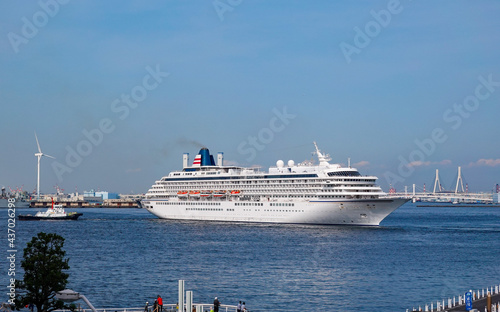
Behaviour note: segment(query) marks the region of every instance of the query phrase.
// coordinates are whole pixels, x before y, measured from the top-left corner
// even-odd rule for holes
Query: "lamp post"
[[[88,305],[93,312],[97,312],[97,311],[94,307],[88,300],[85,296],[79,293],[69,289],[65,289],[56,293],[56,298],[64,302],[73,302],[78,300],[81,299]]]

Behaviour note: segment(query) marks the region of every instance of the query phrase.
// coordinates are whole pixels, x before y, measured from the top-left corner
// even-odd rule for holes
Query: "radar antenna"
[[[314,140],[313,144],[315,145],[316,151],[317,152],[315,152],[318,157],[320,167],[321,166],[327,166],[329,165],[328,161],[332,160],[331,159],[329,154],[322,154],[318,147],[316,142]]]

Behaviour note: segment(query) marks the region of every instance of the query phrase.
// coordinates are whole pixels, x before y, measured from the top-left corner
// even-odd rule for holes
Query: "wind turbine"
[[[55,157],[42,153],[37,136],[35,131],[35,136],[37,144],[38,149],[38,153],[35,153],[35,155],[38,159],[38,163],[37,180],[37,200],[39,199],[40,189],[40,160],[42,157],[43,156],[55,159]]]

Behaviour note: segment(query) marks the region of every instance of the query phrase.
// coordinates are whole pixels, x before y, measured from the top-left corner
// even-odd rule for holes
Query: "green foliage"
[[[55,292],[65,289],[69,275],[62,270],[69,270],[69,259],[65,258],[65,251],[63,250],[64,238],[54,233],[45,233],[41,232],[29,242],[24,250],[23,260],[21,261],[21,265],[25,272],[22,280],[16,280],[16,289],[18,293],[15,301],[17,309],[31,303],[34,304],[38,312],[49,312],[54,310],[63,308],[64,304],[55,297]]]

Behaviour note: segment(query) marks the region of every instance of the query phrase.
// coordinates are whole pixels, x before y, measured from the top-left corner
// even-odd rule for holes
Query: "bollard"
[[[491,294],[488,294],[487,297],[487,303],[486,308],[487,306],[487,312],[491,312],[492,301]]]
[[[186,311],[192,312],[193,304],[193,292],[191,291],[186,291],[185,296],[186,294]]]
[[[184,310],[185,296],[185,291],[184,293],[185,285],[185,281],[183,280],[179,280],[178,283],[178,301],[179,311],[183,311]]]

